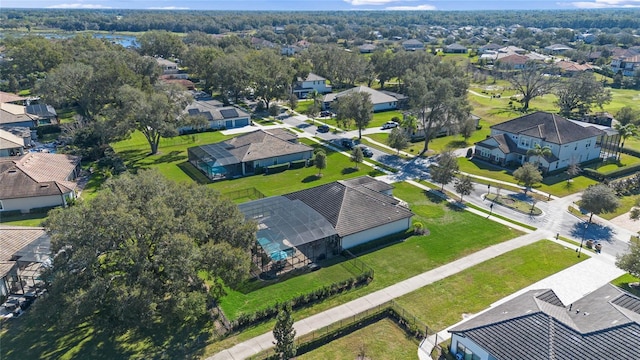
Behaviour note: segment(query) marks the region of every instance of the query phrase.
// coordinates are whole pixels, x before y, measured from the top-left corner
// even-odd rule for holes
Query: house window
[[[530,145],[530,139],[524,137],[520,139],[520,146],[523,147],[528,148]]]
[[[456,352],[456,354],[460,354],[464,360],[480,360],[480,356],[476,354],[475,354],[469,349],[465,346],[459,342],[458,341]]]
[[[591,143],[590,139],[586,144],[587,149],[589,146],[590,148]]]
[[[1,200],[0,203],[0,210],[3,210],[3,205]]]

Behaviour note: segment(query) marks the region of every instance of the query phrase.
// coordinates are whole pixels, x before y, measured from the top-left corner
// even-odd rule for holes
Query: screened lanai
[[[245,203],[238,205],[246,219],[255,221],[258,225],[257,238],[254,254],[254,263],[264,272],[272,270],[285,271],[327,258],[339,252],[339,242],[337,232],[328,220],[300,200],[291,200],[282,196],[275,196]]]
[[[194,166],[205,173],[211,180],[227,177],[242,175],[242,171],[241,164],[237,158],[226,149],[227,145],[223,143],[216,143],[212,144],[193,147],[188,149],[188,159]]]

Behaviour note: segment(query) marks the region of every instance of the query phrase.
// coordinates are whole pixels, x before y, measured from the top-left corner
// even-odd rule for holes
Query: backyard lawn
[[[429,327],[440,330],[459,322],[464,314],[472,314],[483,310],[496,301],[542,279],[584,260],[576,257],[574,251],[547,240],[542,240],[530,245],[509,252],[420,289],[397,299],[398,304],[427,324]]]
[[[254,187],[267,196],[278,195],[316,186],[339,180],[366,175],[377,176],[383,173],[361,163],[358,170],[354,169],[354,164],[350,158],[339,153],[323,147],[323,146],[308,139],[300,139],[301,142],[316,148],[320,147],[324,149],[327,155],[327,167],[322,172],[322,177],[317,177],[318,169],[312,166],[304,168],[287,170],[277,174],[249,176],[235,179],[214,182],[209,185],[223,193],[231,191],[250,188]]]
[[[418,342],[407,337],[404,331],[399,328],[392,320],[387,319],[383,319],[331,342],[312,351],[303,355],[297,357],[298,360],[324,360],[328,359],[337,360],[349,360],[358,359],[358,355],[363,351],[367,359],[418,359],[417,350]]]

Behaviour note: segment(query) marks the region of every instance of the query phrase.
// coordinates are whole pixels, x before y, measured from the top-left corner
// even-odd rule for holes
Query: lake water
[[[101,38],[106,39],[115,44],[119,44],[126,48],[131,47],[138,47],[136,42],[137,38],[136,36],[113,34],[95,33],[91,35],[95,38]],[[49,39],[63,39],[70,38],[76,36],[76,33],[32,33],[32,35],[42,36]],[[26,33],[8,33],[4,34],[0,34],[0,38],[10,35],[13,36],[22,36],[29,35]]]

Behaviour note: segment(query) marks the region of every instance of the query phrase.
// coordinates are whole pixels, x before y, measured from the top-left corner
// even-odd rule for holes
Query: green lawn
[[[472,146],[476,142],[483,140],[490,134],[489,123],[481,119],[480,124],[483,127],[479,130],[476,130],[466,142],[463,137],[459,135],[455,135],[436,138],[430,141],[429,144],[430,154]],[[403,150],[411,154],[417,154],[421,152],[424,147],[424,141],[418,141],[416,142],[409,143],[409,147]],[[365,135],[375,141],[385,144],[387,143],[389,133],[377,133]]]
[[[323,147],[327,155],[327,168],[322,171],[323,176],[317,177],[318,169],[314,167],[309,167],[297,169],[291,169],[278,174],[262,175],[257,175],[234,179],[218,181],[208,185],[222,192],[226,192],[254,187],[267,196],[278,195],[303,189],[324,184],[338,180],[366,175],[377,176],[383,174],[361,163],[358,171],[354,167],[354,163],[346,156]],[[301,139],[301,142],[314,147],[321,147],[323,146],[307,139]]]
[[[226,288],[227,295],[220,302],[220,306],[228,319],[232,320],[242,313],[251,313],[257,310],[266,308],[278,302],[283,302],[333,283],[343,281],[360,273],[353,268],[352,262],[342,257],[338,257],[329,263],[323,264],[321,269],[314,272],[310,272],[290,278],[283,277],[270,281],[259,280],[254,278],[247,281],[235,289]]]
[[[331,342],[312,351],[303,355],[297,357],[298,360],[350,360],[357,359],[363,350],[367,359],[394,359],[401,360],[418,358],[417,352],[418,342],[407,337],[406,333],[401,329],[391,320],[387,319],[383,319]]]
[[[619,198],[620,202],[620,206],[614,212],[599,214],[599,216],[605,219],[610,220],[616,217],[628,212],[633,208],[640,197],[640,195],[631,195],[629,196],[624,196]]]
[[[573,177],[571,182],[567,182],[568,176],[564,172],[557,175],[545,177],[542,183],[534,185],[532,188],[561,197],[577,192],[582,191],[589,186],[597,183],[595,180],[582,176]],[[459,158],[458,161],[460,171],[493,179],[512,183],[516,184],[517,182],[507,170],[481,161],[475,161],[464,158]]]
[[[299,100],[295,109],[295,111],[301,114],[306,114],[306,113],[308,109],[313,103],[313,102],[314,101],[305,99],[303,100]]]
[[[47,217],[47,213],[31,213],[29,214],[25,214],[13,216],[6,216],[0,215],[0,224],[4,225],[19,226],[30,226],[34,227],[41,226],[42,221],[44,221]]]
[[[380,128],[385,123],[389,121],[394,117],[398,117],[399,119],[403,119],[403,112],[396,110],[387,111],[379,112],[374,113],[372,119],[366,128]],[[321,119],[319,120],[328,124],[336,127],[340,127],[337,122],[335,118],[329,119]],[[352,122],[349,128],[343,130],[355,130],[357,129],[356,125]]]
[[[605,174],[623,167],[634,165],[640,163],[640,158],[627,154],[621,153],[619,161],[603,163],[597,163],[593,165],[585,166],[588,168],[592,168],[603,174]]]
[[[512,251],[480,264],[401,297],[396,302],[431,327],[440,330],[456,323],[462,319],[463,314],[477,313],[496,301],[529,285],[579,262],[586,258],[577,258],[573,250],[565,248],[550,241],[544,240]]]
[[[623,289],[624,290],[630,292],[636,296],[640,296],[640,290],[629,287],[629,283],[638,282],[640,281],[640,278],[637,278],[627,273],[611,281],[612,284]]]

